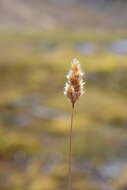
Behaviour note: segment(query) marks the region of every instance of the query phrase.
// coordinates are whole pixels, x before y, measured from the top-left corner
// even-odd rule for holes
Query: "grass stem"
[[[73,127],[73,123],[74,109],[74,104],[72,104],[71,118],[71,122],[69,136],[69,166],[68,170],[69,168],[68,177],[68,190],[72,190],[72,137]]]

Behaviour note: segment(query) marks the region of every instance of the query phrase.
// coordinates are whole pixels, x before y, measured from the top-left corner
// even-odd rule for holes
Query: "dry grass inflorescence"
[[[72,105],[71,123],[69,138],[70,139],[69,150],[69,174],[68,190],[72,190],[72,166],[71,168],[72,160],[72,135],[73,123],[74,107],[76,102],[79,98],[79,97],[83,95],[84,91],[83,88],[85,83],[84,83],[82,78],[83,76],[83,72],[81,70],[80,65],[78,59],[74,58],[76,59],[73,59],[72,64],[71,70],[70,70],[68,75],[67,76],[67,80],[68,80],[65,86],[65,90],[64,93],[68,98],[70,101]]]

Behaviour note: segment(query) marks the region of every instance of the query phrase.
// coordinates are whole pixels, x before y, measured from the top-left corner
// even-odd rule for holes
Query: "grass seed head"
[[[83,73],[80,67],[80,65],[78,59],[74,58],[72,62],[71,70],[69,72],[67,76],[67,80],[68,80],[66,84],[65,83],[64,93],[69,99],[71,102],[74,107],[75,102],[79,99],[79,97],[83,95],[84,91],[84,83],[82,78],[84,74]]]

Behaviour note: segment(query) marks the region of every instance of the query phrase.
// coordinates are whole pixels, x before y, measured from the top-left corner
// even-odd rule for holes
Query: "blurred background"
[[[68,142],[68,135],[70,124],[70,116],[71,106],[68,100],[63,94],[63,89],[66,79],[66,75],[70,67],[71,60],[75,57],[79,59],[85,72],[86,90],[85,94],[76,105],[73,138],[73,190],[127,190],[127,82],[127,0],[18,0],[0,0],[0,190],[67,190]]]

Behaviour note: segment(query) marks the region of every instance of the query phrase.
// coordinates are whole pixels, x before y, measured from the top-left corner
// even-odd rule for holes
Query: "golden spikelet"
[[[65,85],[65,87],[64,94],[68,97],[74,107],[74,105],[75,103],[84,92],[83,88],[84,84],[82,77],[83,77],[83,72],[81,70],[80,65],[78,59],[74,58],[72,62],[72,66],[70,71],[68,75],[67,76],[68,81],[67,82]]]

